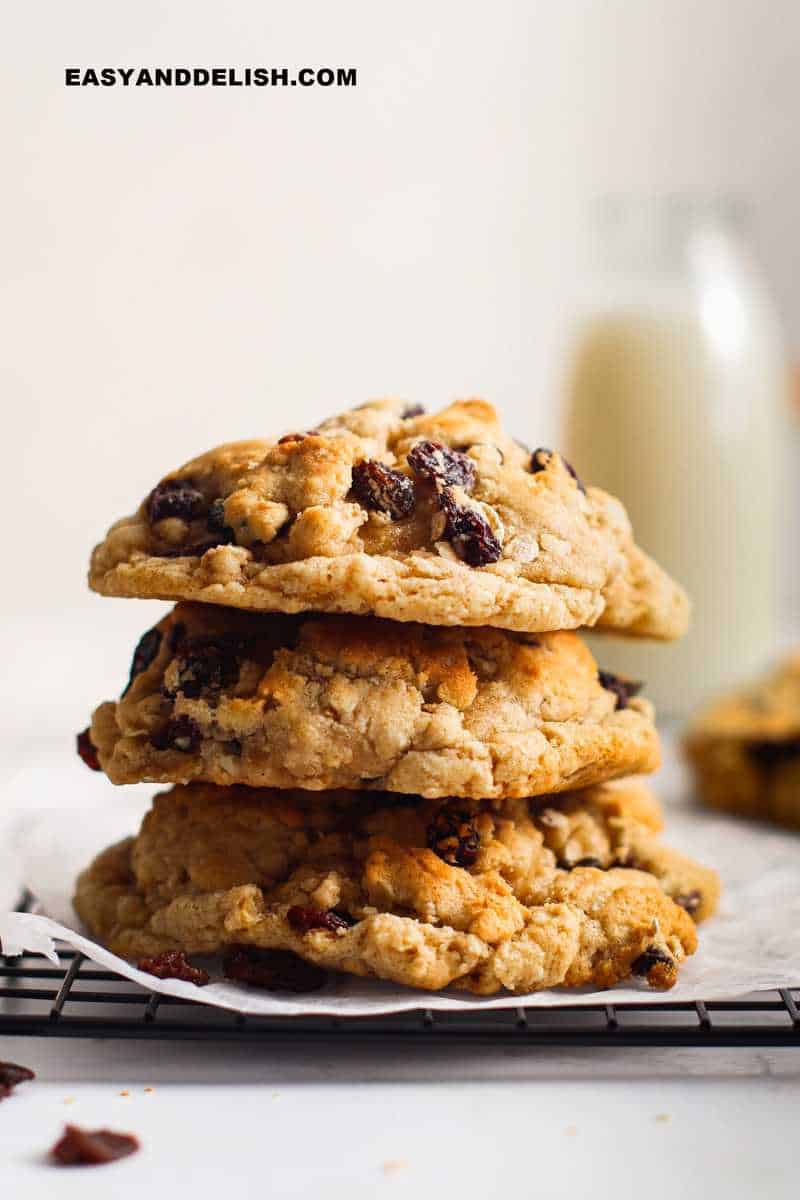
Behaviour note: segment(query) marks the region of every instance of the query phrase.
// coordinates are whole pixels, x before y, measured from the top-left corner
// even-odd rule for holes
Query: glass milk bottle
[[[777,548],[781,445],[787,375],[780,337],[771,302],[742,235],[742,217],[733,204],[667,199],[606,201],[596,231],[597,268],[592,300],[582,316],[569,360],[563,450],[582,476],[621,498],[631,517],[637,541],[686,587],[693,604],[691,631],[681,642],[664,645],[594,636],[592,647],[605,668],[646,681],[646,692],[664,715],[684,715],[710,694],[752,674],[775,652],[777,624]]]

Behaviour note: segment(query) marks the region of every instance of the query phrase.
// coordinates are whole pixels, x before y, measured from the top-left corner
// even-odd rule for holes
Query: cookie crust
[[[545,457],[533,472],[530,452],[505,434],[493,407],[480,399],[456,402],[435,415],[404,416],[400,401],[375,401],[322,423],[311,433],[225,445],[198,457],[161,481],[160,503],[152,492],[135,514],[116,523],[92,555],[89,586],[104,595],[198,601],[257,611],[353,613],[435,625],[487,626],[535,633],[598,624],[633,635],[669,639],[682,635],[688,622],[688,602],[682,590],[635,544],[626,512],[618,501],[595,488],[584,489],[557,453]],[[434,477],[408,464],[415,447],[428,442],[454,449],[470,465],[464,470]],[[499,549],[487,554],[479,544],[473,566],[474,539],[467,544],[444,515],[448,508],[470,513]],[[379,487],[359,487],[358,472],[363,463],[378,463],[401,477],[401,504]]]
[[[90,733],[102,768],[113,782],[206,782],[282,788],[368,788],[436,797],[461,796],[480,798],[533,795],[565,790],[657,767],[660,756],[650,703],[637,696],[622,707],[618,695],[602,686],[591,653],[575,633],[520,635],[492,629],[442,629],[353,617],[271,618],[202,605],[180,605],[141,640],[134,657],[134,677],[119,701],[103,703],[94,714]]]

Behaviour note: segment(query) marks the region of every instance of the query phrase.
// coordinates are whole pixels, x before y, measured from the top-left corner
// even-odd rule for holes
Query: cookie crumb
[[[576,1136],[578,1131],[577,1126],[573,1125],[569,1125],[565,1131],[566,1135],[571,1137]]]
[[[154,1088],[149,1086],[143,1088],[143,1090],[145,1094],[151,1094],[154,1092]]]
[[[670,1114],[666,1113],[659,1113],[655,1115],[655,1121],[659,1123],[668,1123],[672,1120]]]
[[[383,1173],[388,1176],[395,1175],[409,1166],[408,1162],[400,1159],[385,1160],[382,1166]]]
[[[122,1097],[128,1097],[131,1093],[127,1090],[123,1090],[118,1093]]]

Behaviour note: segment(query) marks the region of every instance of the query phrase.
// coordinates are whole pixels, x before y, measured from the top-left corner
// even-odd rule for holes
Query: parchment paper
[[[465,1011],[477,1009],[646,1001],[650,1003],[730,998],[758,990],[800,986],[800,836],[705,812],[693,803],[674,755],[668,749],[666,766],[653,783],[665,805],[667,822],[664,840],[718,869],[724,883],[720,913],[700,929],[700,950],[682,967],[678,983],[669,993],[657,993],[642,985],[627,983],[605,991],[571,989],[481,999],[457,992],[430,993],[332,974],[324,990],[306,995],[269,993],[222,981],[218,968],[213,982],[205,988],[143,974],[85,936],[69,902],[77,874],[103,846],[135,831],[155,789],[151,787],[115,789],[98,775],[87,782],[81,767],[22,772],[7,785],[0,825],[0,878],[21,878],[38,899],[41,915],[0,912],[0,936],[5,954],[37,949],[56,961],[54,938],[62,939],[94,961],[152,990],[250,1014],[276,1015],[364,1016],[415,1009]]]

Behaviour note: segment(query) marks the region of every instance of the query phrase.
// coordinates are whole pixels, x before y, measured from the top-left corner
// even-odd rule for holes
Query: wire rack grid
[[[613,1003],[547,1008],[520,1007],[455,1013],[435,1013],[423,1006],[412,1012],[368,1018],[292,1017],[253,1017],[150,992],[111,972],[98,968],[81,953],[62,947],[58,967],[36,953],[0,960],[0,1036],[123,1038],[182,1040],[252,1041],[276,1043],[348,1042],[365,1044],[386,1042],[536,1046],[761,1047],[800,1047],[800,989],[784,989],[737,1000]]]

